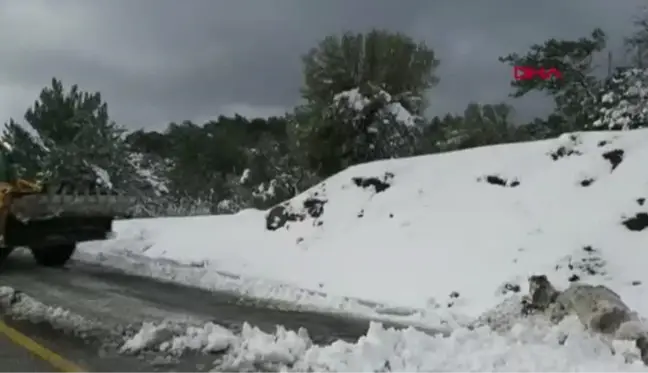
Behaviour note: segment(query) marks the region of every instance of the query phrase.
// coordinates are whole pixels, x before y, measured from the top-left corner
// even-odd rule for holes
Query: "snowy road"
[[[77,334],[76,338],[94,342],[85,344],[92,354],[101,348],[104,355],[113,351],[144,322],[169,322],[179,325],[199,325],[211,321],[224,326],[236,332],[240,331],[243,323],[247,322],[267,332],[273,332],[277,324],[293,330],[305,327],[314,343],[330,343],[338,339],[353,341],[367,332],[369,321],[305,312],[287,311],[265,307],[229,294],[211,292],[124,274],[99,267],[73,262],[65,269],[54,269],[37,267],[29,255],[14,254],[7,263],[0,278],[0,285],[11,287],[48,306],[57,307],[70,312],[36,310],[30,306],[13,307],[14,316],[35,321],[46,321],[58,328]],[[195,355],[180,358],[181,367],[176,365],[171,369],[178,370],[196,371],[213,361],[214,357]],[[43,333],[27,325],[36,334]],[[148,356],[147,362],[160,356]]]

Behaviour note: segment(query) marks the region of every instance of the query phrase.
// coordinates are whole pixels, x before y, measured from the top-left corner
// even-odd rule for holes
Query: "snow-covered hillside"
[[[648,195],[648,130],[626,132],[603,132],[569,135],[554,140],[479,148],[466,151],[371,163],[347,169],[269,213],[249,210],[233,215],[205,217],[131,220],[117,223],[118,239],[84,246],[80,258],[89,259],[91,253],[104,253],[97,260],[123,254],[132,259],[164,259],[187,265],[199,272],[219,271],[231,275],[231,281],[266,281],[266,289],[246,289],[250,295],[273,296],[268,288],[272,282],[336,296],[359,298],[389,305],[419,309],[451,306],[457,311],[475,315],[496,300],[492,296],[507,284],[522,286],[530,273],[547,272],[554,280],[564,284],[570,276],[593,277],[595,282],[613,275],[616,287],[635,281],[644,271],[640,258],[645,252],[646,234],[628,229],[622,222],[648,209],[642,202]],[[578,262],[590,263],[591,257],[600,257],[603,275],[592,275],[578,268]],[[460,293],[456,299],[449,295],[454,292]]]
[[[267,212],[249,210],[229,216],[157,219],[123,221],[116,225],[118,236],[115,240],[85,244],[76,259],[119,267],[129,271],[214,289],[237,291],[247,295],[284,301],[297,305],[359,313],[396,316],[430,326],[455,326],[475,317],[518,292],[525,292],[528,275],[543,273],[561,287],[577,279],[609,285],[641,314],[648,315],[648,270],[648,227],[648,159],[648,129],[623,132],[601,132],[566,135],[553,140],[486,147],[457,152],[370,163],[347,169],[288,202]]]

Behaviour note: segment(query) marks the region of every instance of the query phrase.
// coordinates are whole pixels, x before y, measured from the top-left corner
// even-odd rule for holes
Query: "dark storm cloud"
[[[350,30],[361,31],[376,27],[405,32],[433,47],[441,60],[440,83],[431,94],[431,113],[461,111],[468,101],[496,102],[506,98],[511,72],[496,60],[498,56],[515,51],[523,52],[531,43],[541,42],[550,37],[580,37],[599,25],[611,35],[613,45],[620,46],[619,39],[631,29],[631,18],[643,1],[576,0],[566,1],[491,0],[487,1],[465,0],[193,0],[102,0],[86,1],[64,0],[0,0],[0,115],[19,117],[53,75],[67,84],[77,83],[84,89],[102,91],[115,119],[131,127],[161,127],[171,120],[202,119],[243,110],[247,115],[280,113],[297,103],[301,77],[301,55],[327,34]],[[533,114],[544,106],[528,100],[519,104],[519,111]]]

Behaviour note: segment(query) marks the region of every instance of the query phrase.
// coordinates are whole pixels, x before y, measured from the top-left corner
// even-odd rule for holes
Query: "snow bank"
[[[598,132],[568,135],[552,140],[485,147],[456,152],[377,162],[351,167],[268,212],[248,210],[235,215],[202,217],[128,220],[116,223],[117,239],[83,245],[76,259],[118,267],[134,272],[215,289],[237,291],[245,295],[350,312],[369,314],[384,313],[401,314],[428,324],[464,323],[500,302],[512,292],[526,290],[526,276],[545,272],[551,281],[565,287],[569,280],[579,279],[611,286],[640,314],[648,315],[648,299],[646,295],[648,252],[645,248],[648,220],[647,190],[648,130],[622,132]]]
[[[45,304],[19,291],[7,286],[0,286],[0,308],[4,314],[18,320],[28,320],[34,323],[45,322],[57,329],[73,333],[80,336],[85,337],[92,333],[105,329],[100,322],[94,320],[90,320],[68,310],[60,307],[53,307]]]
[[[208,324],[201,333],[199,327],[187,331],[186,335],[171,336],[165,341],[158,339],[150,331],[154,326],[144,325],[140,334],[126,341],[124,347],[144,346],[177,355],[188,349],[206,352],[220,352],[214,371],[410,371],[414,372],[435,371],[647,371],[632,343],[615,343],[617,354],[613,356],[609,349],[602,341],[583,332],[579,321],[573,316],[556,326],[551,326],[538,320],[526,319],[514,324],[510,333],[502,336],[485,327],[470,330],[463,328],[456,330],[448,337],[429,335],[411,328],[403,330],[384,328],[380,323],[372,323],[366,334],[355,343],[339,341],[323,346],[314,345],[303,328],[296,332],[279,327],[271,335],[245,323],[240,334],[236,335],[223,328]],[[151,338],[140,338],[145,335]]]

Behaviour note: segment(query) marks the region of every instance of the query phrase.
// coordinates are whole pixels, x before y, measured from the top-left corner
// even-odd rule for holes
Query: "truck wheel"
[[[32,247],[30,249],[35,260],[40,265],[50,267],[61,267],[65,265],[71,257],[76,248],[76,244],[65,244],[63,245],[41,247]]]
[[[4,247],[0,246],[0,269],[1,269],[6,261],[6,260],[9,255],[13,250],[13,247]]]

